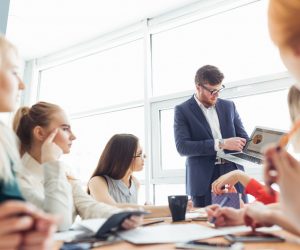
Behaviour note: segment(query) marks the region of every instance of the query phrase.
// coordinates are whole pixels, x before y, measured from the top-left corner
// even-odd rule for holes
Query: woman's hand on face
[[[63,152],[61,148],[53,141],[58,132],[58,129],[53,130],[44,142],[41,149],[41,162],[44,163],[58,160],[60,156],[61,156]]]
[[[136,228],[137,227],[141,225],[142,225],[144,216],[132,216],[128,219],[124,220],[123,224],[122,222],[122,227],[127,230],[130,229]]]

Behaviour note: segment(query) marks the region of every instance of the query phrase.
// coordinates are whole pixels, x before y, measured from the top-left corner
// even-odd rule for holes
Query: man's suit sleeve
[[[244,127],[240,117],[236,109],[236,107],[234,103],[233,102],[234,112],[234,124],[236,132],[236,136],[244,138],[248,140],[249,138],[249,137]]]
[[[209,139],[197,141],[193,140],[188,123],[179,105],[175,107],[174,122],[174,134],[176,146],[177,150],[181,156],[209,156],[216,155],[216,152],[214,146],[214,139]]]

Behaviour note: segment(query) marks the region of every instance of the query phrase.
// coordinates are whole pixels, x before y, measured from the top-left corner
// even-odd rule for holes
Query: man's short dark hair
[[[216,67],[211,65],[205,65],[197,70],[195,78],[195,84],[201,85],[208,84],[213,85],[217,85],[221,83],[223,81],[224,77],[223,73]]]

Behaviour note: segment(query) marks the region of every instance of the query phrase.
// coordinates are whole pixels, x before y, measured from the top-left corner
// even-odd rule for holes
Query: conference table
[[[283,230],[272,232],[272,233],[283,237],[287,240],[284,242],[280,242],[276,243],[272,242],[266,243],[244,243],[244,250],[256,249],[257,250],[300,250],[300,239],[287,232]],[[136,245],[123,241],[115,243],[109,245],[103,246],[96,248],[92,249],[107,250],[155,250],[172,250],[176,249],[174,243],[170,244],[158,244],[140,245]],[[215,237],[204,240],[200,240],[202,241],[214,243],[228,243],[223,237]],[[208,226],[206,222],[200,221],[196,221],[189,219],[182,222],[176,222],[176,224],[181,223],[193,223]],[[168,224],[172,223],[171,218],[166,217],[162,223],[152,225],[157,225]],[[62,244],[61,242],[56,242],[54,250],[58,250]],[[152,219],[145,219],[145,224],[154,220]]]

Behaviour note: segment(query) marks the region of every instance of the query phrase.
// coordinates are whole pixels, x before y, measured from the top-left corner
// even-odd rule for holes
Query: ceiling
[[[138,22],[147,18],[151,18],[196,2],[195,0],[25,0],[10,0],[10,5],[7,29],[7,36],[19,49],[22,55],[26,60],[47,55],[52,53],[97,37],[102,35]]]

